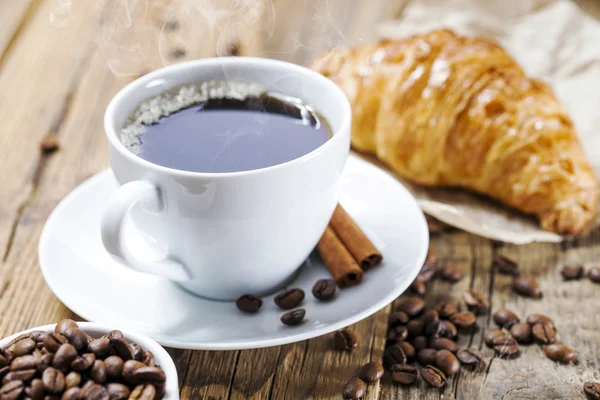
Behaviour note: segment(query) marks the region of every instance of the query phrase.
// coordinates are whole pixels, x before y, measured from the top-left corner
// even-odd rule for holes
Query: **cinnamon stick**
[[[324,263],[340,288],[352,286],[359,284],[362,280],[363,272],[355,260],[332,229],[328,226],[317,245],[317,249]]]
[[[382,254],[376,248],[356,223],[338,203],[330,222],[330,226],[363,270],[368,270],[380,264],[382,260]]]

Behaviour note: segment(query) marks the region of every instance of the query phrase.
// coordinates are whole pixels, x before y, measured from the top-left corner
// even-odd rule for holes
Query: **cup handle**
[[[104,246],[107,251],[135,270],[146,273],[160,276],[175,281],[185,281],[191,279],[191,275],[183,264],[168,255],[164,258],[149,262],[139,260],[129,250],[123,240],[123,224],[131,208],[139,202],[143,203],[144,209],[151,213],[157,213],[162,211],[164,207],[160,190],[152,183],[145,181],[133,181],[122,185],[110,199],[107,207],[101,216],[101,235]]]

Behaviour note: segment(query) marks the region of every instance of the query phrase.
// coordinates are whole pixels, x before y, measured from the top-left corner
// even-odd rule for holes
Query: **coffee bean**
[[[519,351],[516,340],[509,336],[500,336],[493,339],[493,349],[497,352],[498,356],[503,357],[509,358],[515,356]]]
[[[577,280],[581,279],[584,275],[584,269],[582,265],[578,264],[573,264],[575,265],[567,265],[562,268],[561,273],[563,279],[568,281],[571,280]]]
[[[441,370],[447,377],[456,374],[460,369],[460,363],[454,354],[447,350],[440,350],[436,353],[435,360],[435,364],[439,370]]]
[[[10,341],[6,346],[6,348],[8,348],[12,346],[14,344],[22,340],[27,339],[33,339],[32,334],[28,332],[28,333],[18,335],[18,336]]]
[[[47,368],[52,365],[53,360],[54,356],[52,353],[44,353],[46,354],[41,354],[37,359],[37,371],[42,372]]]
[[[69,343],[63,343],[58,349],[55,354],[52,362],[52,366],[60,370],[65,369],[70,366],[73,361],[77,358],[77,351],[74,346]]]
[[[23,355],[25,356],[18,357],[13,360],[10,365],[10,368],[12,371],[28,369],[33,369],[37,367],[38,357],[31,355]]]
[[[108,392],[107,392],[106,388],[101,385],[97,384],[92,384],[86,388],[82,388],[82,390],[85,400],[109,400]],[[150,400],[149,398],[145,400]],[[94,381],[89,381],[92,382]]]
[[[11,360],[18,357],[25,355],[30,354],[36,349],[36,342],[29,337],[20,340],[10,346],[6,349],[5,354],[8,355]]]
[[[129,399],[130,391],[128,387],[120,383],[110,383],[105,386],[109,396],[109,400],[125,400]],[[154,400],[154,398],[149,399]]]
[[[554,328],[556,328],[552,319],[542,314],[532,314],[527,317],[526,322],[532,326],[539,323],[544,324],[549,324]]]
[[[439,319],[439,315],[437,311],[433,309],[425,312],[421,318],[421,322],[422,321],[424,326],[428,325],[432,322]]]
[[[125,361],[135,359],[134,351],[127,340],[125,339],[120,331],[112,331],[108,336],[109,342],[112,347],[115,351],[117,355]]]
[[[60,321],[55,325],[55,329],[54,331],[55,333],[64,334],[67,329],[70,328],[78,328],[78,324],[74,321],[70,319],[64,319]]]
[[[457,334],[457,329],[455,325],[451,322],[446,320],[435,320],[425,328],[425,335],[432,337],[444,337],[449,339],[453,339]]]
[[[407,297],[400,299],[397,305],[397,309],[404,312],[411,317],[415,317],[422,312],[425,306],[425,302],[421,298],[417,297]]]
[[[556,331],[552,324],[546,323],[539,323],[532,326],[532,336],[536,343],[541,344],[551,344],[556,342]]]
[[[250,294],[240,296],[236,302],[236,305],[239,310],[243,312],[250,313],[256,313],[261,308],[262,304],[262,299],[254,295]]]
[[[78,352],[83,350],[87,348],[88,343],[87,342],[87,335],[81,329],[74,327],[70,327],[65,330],[63,334],[67,339],[71,345],[73,345]]]
[[[122,375],[125,380],[133,384],[135,380],[134,376],[134,372],[138,369],[146,367],[146,365],[138,361],[134,360],[129,360],[124,363],[123,368]]]
[[[478,349],[474,348],[470,348],[466,349],[462,349],[458,351],[456,356],[461,363],[465,365],[479,365],[483,363],[484,357],[482,353]]]
[[[533,279],[529,279],[521,277],[513,278],[512,288],[514,292],[522,296],[532,298],[539,299],[543,297],[543,295],[538,283]]]
[[[424,282],[422,281],[417,277],[410,285],[410,289],[413,293],[418,295],[421,296],[425,295],[426,291],[426,286]]]
[[[82,378],[80,374],[78,372],[72,371],[65,376],[65,384],[66,388],[77,387],[80,385]]]
[[[366,386],[365,382],[358,378],[351,378],[346,384],[343,390],[343,400],[357,400],[363,398],[366,392]]]
[[[584,390],[584,394],[585,393],[588,400],[600,400],[600,383],[596,382],[585,382],[583,386]]]
[[[424,381],[431,386],[437,388],[441,388],[445,386],[446,382],[446,377],[443,372],[431,365],[429,365],[421,370],[421,375]]]
[[[455,354],[458,350],[458,345],[453,341],[447,338],[441,337],[437,338],[433,338],[431,339],[429,344],[431,348],[438,350],[447,350]]]
[[[418,336],[413,339],[412,343],[416,350],[421,350],[428,347],[428,339],[424,336]]]
[[[401,341],[403,342],[398,342],[397,345],[401,347],[405,354],[408,363],[409,362],[413,362],[416,356],[416,351],[413,345],[405,341]]]
[[[474,313],[468,311],[459,312],[454,314],[450,316],[450,320],[454,325],[460,329],[465,329],[470,328],[476,324],[477,319]]]
[[[520,272],[519,271],[519,265],[514,261],[502,255],[495,256],[493,263],[493,267],[497,269],[500,274],[514,276],[519,276]]]
[[[344,351],[351,351],[358,346],[358,339],[356,335],[346,330],[343,330],[335,332],[334,337],[334,346],[337,350]]]
[[[493,347],[493,340],[498,337],[506,336],[504,332],[500,329],[496,328],[491,328],[486,331],[484,335],[484,341],[488,347]]]
[[[0,352],[0,368],[4,367],[10,364],[7,358]]]
[[[431,263],[425,263],[421,269],[417,277],[418,280],[424,283],[430,282],[435,276],[436,272],[436,268],[435,264]]]
[[[38,378],[36,378],[31,381],[28,387],[25,388],[25,394],[33,400],[39,400],[43,399],[44,395],[44,388],[42,380]]]
[[[22,381],[27,382],[33,379],[37,372],[37,369],[28,369],[25,370],[12,371],[6,374],[2,379],[2,383],[5,384],[12,381],[18,380]]]
[[[151,400],[155,399],[156,395],[156,389],[153,385],[149,384],[143,384],[135,387],[129,396],[129,400]]]
[[[398,364],[394,364],[390,369],[391,377],[394,382],[403,385],[409,385],[413,384],[416,380],[418,376],[418,371],[414,366],[408,365]]]
[[[440,318],[448,318],[452,315],[457,312],[457,307],[456,303],[451,302],[447,301],[441,301],[435,308],[438,313]]]
[[[387,348],[384,352],[383,360],[383,364],[388,368],[395,364],[406,364],[407,360],[406,354],[403,349],[400,345],[396,344]]]
[[[377,362],[369,362],[362,367],[359,372],[359,378],[365,382],[370,383],[378,381],[382,377],[384,373],[384,369],[381,363]]]
[[[294,326],[299,324],[304,320],[305,314],[305,310],[301,308],[299,309],[293,310],[286,313],[282,315],[280,319],[283,324],[290,326]]]
[[[64,374],[60,371],[53,367],[49,367],[43,372],[42,377],[42,381],[46,392],[56,394],[60,393],[64,390],[65,386],[65,381]]]
[[[464,276],[460,269],[455,265],[451,263],[446,263],[442,268],[440,273],[440,277],[444,280],[453,283],[460,281]]]
[[[89,372],[89,374],[90,378],[94,380],[97,384],[102,384],[106,382],[107,376],[106,367],[103,360],[95,360],[92,367]]]
[[[59,333],[50,333],[45,337],[43,344],[46,349],[51,353],[56,353],[60,347],[64,344],[68,343],[67,338],[63,335]]]
[[[117,380],[121,375],[123,371],[124,361],[119,357],[115,355],[107,357],[104,361],[104,364],[106,369],[107,379]],[[155,363],[153,362],[149,364],[145,362],[142,364],[150,366],[154,366]]]
[[[75,371],[79,372],[84,371],[92,367],[96,359],[95,355],[92,353],[86,353],[81,356],[76,357],[71,364],[71,368]]]
[[[19,398],[23,392],[25,387],[23,381],[16,380],[9,383],[0,388],[0,399],[5,400],[15,400]]]
[[[137,360],[138,361],[142,361],[143,354],[143,350],[142,349],[139,345],[134,343],[130,343],[130,346],[132,350],[133,354],[133,359]]]
[[[10,370],[10,366],[7,366],[0,368],[0,378],[4,378],[7,374],[11,372]]]
[[[88,352],[94,353],[97,359],[102,359],[110,355],[111,351],[113,350],[110,344],[110,340],[105,337],[95,339],[89,343],[87,348]]]
[[[410,320],[410,318],[405,312],[401,311],[391,312],[388,319],[388,323],[391,327],[395,327],[401,325],[406,325]]]
[[[566,364],[572,363],[573,364],[578,364],[577,356],[574,350],[570,347],[559,343],[549,344],[544,347],[544,351],[547,357],[553,361],[554,361]]]
[[[589,279],[589,280],[595,283],[600,283],[600,267],[595,267],[591,268],[587,275]]]
[[[403,341],[407,339],[408,335],[408,330],[407,326],[396,326],[398,327],[392,328],[388,331],[387,339],[391,341]]]
[[[335,279],[319,279],[315,284],[312,289],[312,294],[313,292],[314,297],[321,301],[327,301],[331,300],[334,296],[336,291],[337,285]]]
[[[515,323],[510,329],[510,333],[517,342],[521,344],[530,344],[532,340],[532,330],[529,324],[525,323]]]
[[[92,386],[96,385],[94,381],[92,380],[87,380],[83,385],[82,387],[81,387],[85,395],[87,391],[91,389]]]
[[[63,394],[61,398],[61,400],[83,400],[83,392],[80,388],[76,387],[71,387],[66,390]]]
[[[435,362],[435,357],[437,353],[437,350],[429,348],[426,348],[419,351],[418,351],[417,355],[417,359],[419,363],[423,366],[425,366],[436,363]]]
[[[407,336],[414,337],[421,335],[423,333],[424,325],[424,321],[422,320],[415,319],[410,321],[409,321],[405,328],[407,332]],[[405,327],[400,327],[403,328]]]
[[[154,355],[151,351],[147,350],[144,350],[142,353],[142,362],[148,366],[155,366],[156,364]],[[105,362],[106,364],[106,359]]]
[[[508,309],[504,308],[497,311],[493,314],[493,319],[496,324],[501,328],[503,327],[507,329],[511,329],[509,328],[516,323],[520,322],[520,320],[516,314]]]
[[[287,310],[292,309],[296,307],[304,300],[305,294],[303,290],[299,288],[292,288],[290,289],[285,289],[275,296],[274,301],[276,305],[282,309]]]
[[[463,298],[468,308],[477,313],[484,313],[488,309],[489,305],[488,300],[486,295],[480,291],[473,289],[467,289],[463,294]]]
[[[136,383],[142,383],[161,384],[166,381],[166,376],[164,372],[161,368],[157,367],[152,367],[144,366],[144,367],[133,370],[132,378],[131,382]]]

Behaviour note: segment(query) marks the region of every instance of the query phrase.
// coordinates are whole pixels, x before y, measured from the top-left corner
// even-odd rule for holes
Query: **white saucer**
[[[319,278],[328,278],[329,274],[317,255],[312,254],[289,287],[302,287],[307,295],[301,307],[306,308],[306,321],[298,327],[288,327],[279,322],[283,312],[273,303],[273,296],[265,297],[259,313],[251,315],[240,312],[233,302],[212,301],[191,295],[169,281],[137,272],[120,265],[104,250],[100,237],[100,214],[117,184],[110,170],[103,171],[80,185],[59,204],[48,219],[40,238],[39,255],[42,272],[50,288],[65,305],[85,319],[107,325],[143,333],[165,346],[210,350],[226,350],[256,348],[286,344],[326,334],[354,323],[376,312],[391,302],[405,290],[417,275],[424,261],[428,246],[428,233],[424,217],[413,197],[396,179],[377,167],[355,156],[349,156],[340,184],[340,202],[382,252],[385,263],[364,275],[364,280],[359,286],[338,291],[332,302],[318,302],[311,293],[312,286]],[[146,243],[129,243],[140,251],[149,251]],[[131,225],[125,229],[136,229]]]

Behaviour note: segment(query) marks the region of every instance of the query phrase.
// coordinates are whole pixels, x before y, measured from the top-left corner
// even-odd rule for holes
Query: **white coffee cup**
[[[215,299],[232,300],[246,293],[264,294],[274,291],[288,280],[300,266],[315,246],[325,229],[337,203],[337,184],[349,153],[351,114],[350,104],[344,94],[334,83],[317,73],[301,66],[269,59],[232,57],[197,60],[169,66],[143,76],[122,89],[108,105],[104,122],[108,140],[111,166],[120,186],[111,199],[102,217],[101,228],[102,240],[107,251],[127,265],[139,271],[164,277],[177,282],[185,289],[195,294]],[[129,116],[142,101],[179,85],[215,79],[226,79],[256,83],[270,90],[299,98],[314,107],[331,125],[333,136],[325,144],[298,159],[262,169],[229,173],[199,173],[173,169],[150,163],[127,150],[119,139],[121,128]],[[143,235],[150,245],[166,249],[166,257],[150,261],[137,257],[129,247],[131,238],[124,238],[124,223],[129,218],[143,230]],[[146,224],[145,219],[154,221]]]

